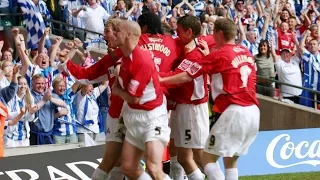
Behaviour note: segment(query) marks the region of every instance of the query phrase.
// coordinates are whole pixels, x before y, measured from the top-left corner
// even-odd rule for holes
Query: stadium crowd
[[[4,131],[4,142],[6,148],[34,145],[85,142],[85,133],[95,140],[123,143],[130,150],[130,146],[124,143],[122,135],[112,136],[113,128],[119,128],[117,124],[111,124],[113,119],[119,119],[122,115],[126,125],[137,126],[128,120],[141,119],[147,121],[149,117],[154,117],[163,124],[156,122],[156,131],[164,136],[158,139],[164,144],[168,143],[170,130],[162,123],[168,123],[167,108],[162,106],[168,100],[168,110],[173,110],[170,118],[178,119],[176,123],[171,124],[170,144],[177,146],[178,150],[170,149],[173,175],[172,179],[180,179],[186,173],[189,179],[203,179],[202,171],[211,179],[225,179],[219,167],[214,161],[203,162],[203,149],[210,154],[216,153],[207,149],[215,144],[220,138],[225,139],[231,137],[221,136],[216,132],[209,131],[209,127],[222,126],[220,121],[214,125],[217,119],[229,119],[223,113],[227,108],[215,105],[222,102],[212,102],[209,94],[216,98],[226,89],[213,89],[210,80],[222,81],[221,77],[207,76],[219,72],[208,68],[204,71],[197,63],[202,57],[206,60],[217,58],[211,54],[219,43],[216,38],[231,41],[235,29],[235,47],[230,50],[252,58],[242,58],[232,62],[235,68],[244,62],[252,62],[253,68],[243,65],[239,70],[242,82],[241,88],[250,87],[244,99],[250,99],[250,103],[237,100],[238,105],[249,106],[242,112],[256,112],[257,101],[252,96],[251,88],[256,89],[257,93],[275,98],[279,96],[282,101],[312,107],[316,106],[311,100],[315,94],[285,85],[277,85],[269,80],[277,79],[282,82],[319,91],[320,87],[319,77],[320,65],[319,46],[320,30],[319,5],[318,1],[294,0],[230,0],[214,1],[162,0],[158,1],[148,0],[143,1],[127,0],[60,0],[58,9],[47,8],[45,1],[39,0],[16,1],[0,0],[0,13],[16,12],[16,7],[20,5],[27,21],[34,21],[32,15],[38,12],[45,18],[52,18],[53,11],[62,11],[60,19],[71,25],[103,34],[105,42],[95,33],[82,31],[68,27],[64,30],[71,33],[60,33],[51,43],[48,39],[53,25],[37,19],[45,25],[34,27],[27,25],[28,39],[24,38],[17,27],[12,29],[14,45],[6,49],[2,48],[6,42],[0,40],[0,100],[5,107],[0,112],[1,116],[5,116]],[[126,139],[137,148],[146,150],[146,157],[150,175],[154,180],[168,178],[151,167],[157,165],[146,147],[136,140],[136,136],[144,136],[127,128]],[[107,163],[105,159],[111,155],[106,151],[104,159],[93,175],[93,179],[101,179],[112,176],[112,172],[116,171],[117,158]],[[152,72],[150,63],[125,63],[130,56],[144,58],[149,57],[144,50],[149,49],[159,73]],[[122,166],[123,173],[132,179],[148,179],[148,174],[133,172],[130,161]],[[226,172],[226,179],[237,179],[236,159],[225,160]],[[245,145],[234,150],[231,154],[238,156],[246,153],[258,130],[253,129],[249,139],[242,140]],[[96,42],[105,45],[107,55],[100,60],[92,58],[90,51],[98,47]],[[130,83],[129,95],[122,90],[126,81],[125,70],[136,75],[139,80]],[[155,82],[151,84],[146,81],[142,88],[139,77],[144,75],[152,77]],[[186,127],[182,119],[199,119],[196,126]],[[136,49],[126,52],[130,44],[136,41],[138,35],[137,43],[142,47],[142,51]],[[124,55],[122,62],[123,70],[117,70],[118,60]],[[252,70],[260,77],[253,85]],[[208,121],[212,110],[215,114],[215,120]],[[223,157],[230,156],[229,152],[216,154]],[[164,59],[157,57],[157,51],[165,55]],[[110,146],[117,150],[123,146],[118,144]],[[230,86],[233,82],[227,79],[222,80]],[[187,128],[180,132],[174,130],[178,127]],[[145,114],[136,110],[141,108],[149,113]],[[162,93],[161,88],[167,98],[158,97]],[[149,145],[148,148],[156,148],[160,145]],[[78,65],[73,62],[76,53]],[[66,47],[60,46],[65,38]],[[275,94],[276,89],[280,89],[280,95]],[[127,102],[122,106],[120,98]],[[123,154],[123,158],[129,158],[129,154]],[[114,80],[113,76],[119,76],[118,80]],[[163,46],[155,45],[160,41]],[[218,30],[223,31],[219,37]],[[236,25],[234,30],[231,21]],[[121,110],[127,113],[120,115]],[[33,38],[35,34],[40,38]],[[154,137],[147,140],[154,141]],[[111,74],[116,71],[118,75]],[[231,88],[230,92],[236,91]],[[254,127],[259,123],[255,122]]]

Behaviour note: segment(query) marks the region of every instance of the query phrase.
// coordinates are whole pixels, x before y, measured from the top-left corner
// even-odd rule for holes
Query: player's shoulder
[[[133,51],[130,58],[132,58],[130,59],[134,61],[132,62],[141,63],[145,63],[149,62],[150,59],[153,63],[153,59],[152,54],[149,50],[139,47],[141,46],[137,46]]]
[[[201,40],[203,40],[207,42],[209,49],[210,49],[214,48],[216,44],[214,39],[212,35],[202,36],[204,35],[200,36],[196,39]]]

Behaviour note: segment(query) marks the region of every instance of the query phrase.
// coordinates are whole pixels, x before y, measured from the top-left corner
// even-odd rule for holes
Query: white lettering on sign
[[[89,177],[78,168],[77,165],[87,165],[93,167],[93,169],[96,169],[98,166],[98,164],[92,162],[86,161],[78,161],[80,162],[67,163],[66,165],[76,174],[83,180],[91,180],[91,178]]]
[[[29,175],[30,177],[30,179],[28,180],[35,180],[39,179],[39,175],[34,171],[29,169],[21,169],[17,170],[5,171],[6,174],[13,180],[23,180],[16,174],[19,173],[25,173]]]
[[[307,164],[314,166],[320,165],[320,160],[315,160],[311,158],[320,158],[320,141],[316,140],[311,143],[307,141],[301,141],[300,143],[296,144],[290,141],[290,137],[291,138],[289,134],[281,134],[273,139],[268,146],[266,152],[266,158],[269,164],[274,167],[277,168],[286,168],[298,165]],[[296,158],[301,160],[301,161],[291,164],[282,165],[277,163],[273,157],[277,156],[274,151],[276,147],[283,138],[286,141],[282,146],[280,150],[279,155],[282,160],[287,160],[291,158],[293,156]],[[308,157],[312,159],[308,160],[303,160]],[[306,153],[302,153],[303,149]]]
[[[50,177],[51,180],[66,180],[64,179],[73,180],[77,180],[77,179],[67,174],[56,168],[52,166],[47,166],[47,167]],[[56,177],[55,174],[59,175],[61,177]]]

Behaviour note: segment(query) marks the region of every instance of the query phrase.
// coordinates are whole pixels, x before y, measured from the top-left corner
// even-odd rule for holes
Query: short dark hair
[[[160,17],[155,14],[151,12],[146,12],[139,16],[138,20],[137,21],[141,28],[144,28],[142,27],[147,26],[147,33],[154,34],[163,34],[162,25]]]
[[[214,31],[216,32],[218,31],[222,31],[225,39],[227,41],[234,39],[235,39],[237,32],[237,27],[235,23],[235,22],[228,18],[221,18],[216,20],[214,25],[215,29]]]
[[[192,30],[194,37],[196,37],[200,35],[201,29],[201,24],[198,18],[194,16],[184,16],[180,18],[179,18],[177,22],[177,24],[181,25],[184,30],[188,30],[190,28]]]

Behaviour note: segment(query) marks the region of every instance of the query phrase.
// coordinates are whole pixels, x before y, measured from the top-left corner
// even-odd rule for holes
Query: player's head
[[[108,47],[112,48],[116,48],[116,46],[114,46],[114,41],[115,43],[116,39],[115,35],[116,29],[119,25],[121,21],[121,19],[117,18],[112,18],[114,19],[109,19],[106,24],[104,31],[104,38],[108,43]]]
[[[162,25],[161,20],[159,16],[151,12],[147,12],[139,16],[138,20],[137,21],[140,26],[141,30],[142,33],[159,34],[163,34]]]
[[[177,23],[177,34],[180,39],[182,43],[186,44],[188,43],[195,38],[200,35],[201,27],[201,26],[200,22],[198,18],[194,16],[184,16],[179,19]]]
[[[138,24],[139,23],[137,23],[133,21],[121,21],[116,29],[116,34],[115,34],[117,41],[116,39],[114,46],[122,48],[120,47],[136,46],[138,42],[139,38],[141,34],[141,30]]]
[[[237,32],[237,28],[235,24],[231,19],[227,18],[220,18],[215,21],[214,29],[214,33],[213,35],[216,43],[216,47],[220,47],[227,43],[228,42],[234,42]]]

